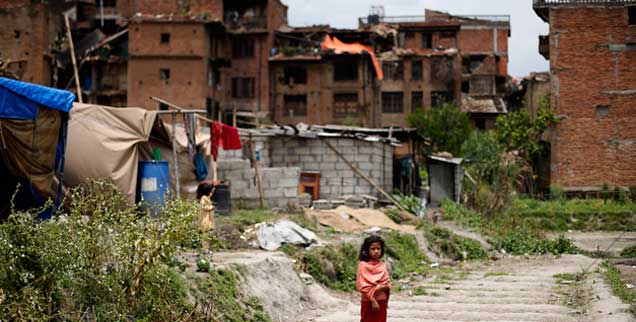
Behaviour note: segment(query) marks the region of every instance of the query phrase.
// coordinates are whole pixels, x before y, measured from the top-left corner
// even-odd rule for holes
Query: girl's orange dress
[[[386,265],[383,261],[375,260],[366,261],[360,261],[358,266],[357,281],[357,288],[361,295],[361,318],[360,322],[387,322],[387,310],[390,291],[378,291],[378,288],[383,285],[390,287],[390,283],[389,274]],[[372,310],[371,298],[373,298],[378,302],[380,309],[376,311]]]

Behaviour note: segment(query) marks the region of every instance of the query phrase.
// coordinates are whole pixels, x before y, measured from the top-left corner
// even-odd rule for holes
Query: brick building
[[[276,54],[270,58],[272,73],[272,119],[282,123],[305,122],[315,124],[331,123],[374,127],[407,126],[407,115],[419,108],[429,108],[447,101],[456,103],[469,113],[475,125],[481,129],[493,128],[495,118],[507,110],[502,98],[507,78],[507,42],[510,32],[509,16],[455,16],[427,9],[425,15],[388,17],[375,15],[359,19],[361,27],[351,30],[334,29],[327,26],[284,28],[276,32]],[[377,55],[384,77],[381,81],[375,72],[369,55],[338,55],[320,50],[320,43],[326,35],[331,35],[346,43],[358,43],[371,47]]]
[[[605,185],[625,187],[636,185],[636,0],[610,1],[594,1],[572,0],[566,1],[534,0],[534,9],[539,17],[550,24],[550,33],[546,36],[540,36],[540,52],[550,60],[551,92],[551,107],[561,120],[551,136],[551,183],[569,190],[596,190]]]

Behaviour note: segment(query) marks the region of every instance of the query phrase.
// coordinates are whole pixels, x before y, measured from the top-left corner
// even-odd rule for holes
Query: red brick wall
[[[183,107],[201,109],[205,108],[205,102],[206,64],[205,59],[195,59],[153,58],[149,59],[131,57],[128,63],[128,106],[146,108],[152,110],[158,109],[158,104],[148,99],[151,96],[156,96],[169,101]],[[160,79],[160,68],[170,68],[170,79],[166,81]]]
[[[0,21],[4,27],[0,29],[0,55],[5,59],[16,61],[21,61],[21,69],[17,63],[11,64],[10,70],[17,74],[24,81],[50,86],[50,75],[49,60],[44,54],[48,52],[50,40],[49,37],[49,11],[46,4],[34,4],[29,7],[20,5],[20,1],[1,1],[0,7],[11,9],[0,11]],[[16,39],[16,32],[20,34]]]
[[[208,40],[204,24],[200,23],[174,23],[152,22],[131,22],[129,29],[129,50],[131,55],[188,55],[207,56],[209,53],[207,44]],[[161,44],[161,33],[166,33],[170,34],[170,39],[168,44]]]
[[[462,28],[458,34],[458,45],[460,50],[465,53],[476,52],[474,53],[490,52],[494,52],[494,43],[493,39],[495,34],[493,29],[470,29]],[[503,29],[498,29],[496,33],[497,37],[497,52],[508,52],[508,36],[509,30]]]
[[[618,95],[607,94],[603,91],[636,91],[636,51],[610,51],[608,44],[624,45],[636,39],[636,27],[627,25],[627,9],[619,7],[608,8],[552,9],[550,15],[550,57],[552,80],[552,107],[563,119],[557,127],[552,139],[552,184],[579,189],[595,187],[599,189],[605,182],[612,186],[627,186],[636,184],[636,95],[632,92],[623,92]],[[598,115],[596,107],[600,105],[607,106],[609,111],[607,116]]]

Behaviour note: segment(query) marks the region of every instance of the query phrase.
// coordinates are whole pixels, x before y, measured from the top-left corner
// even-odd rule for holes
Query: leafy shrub
[[[6,296],[0,303],[0,315],[9,320],[30,320],[45,321],[68,320],[78,321],[86,318],[103,321],[139,319],[158,320],[176,320],[194,310],[186,299],[184,287],[173,269],[163,264],[162,259],[167,262],[181,245],[190,245],[197,236],[195,222],[197,204],[180,201],[169,202],[164,209],[162,218],[154,219],[147,214],[139,214],[114,185],[102,182],[92,182],[84,186],[72,190],[68,199],[68,210],[47,221],[37,221],[38,210],[13,213],[0,226],[0,284],[0,292]]]
[[[445,228],[432,226],[423,226],[424,232],[427,239],[435,252],[439,254],[457,261],[470,260],[479,260],[486,259],[488,255],[479,242],[472,239],[457,235]]]
[[[420,109],[408,116],[408,121],[411,126],[418,128],[418,133],[424,137],[431,139],[431,147],[427,153],[442,151],[450,152],[455,155],[459,155],[462,143],[467,139],[473,128],[467,113],[461,111],[456,105],[447,103],[440,106],[426,110]]]
[[[620,254],[621,257],[628,258],[636,258],[636,245],[632,245],[623,249]]]
[[[426,205],[424,204],[422,199],[414,195],[404,195],[398,191],[393,195],[396,200],[405,208],[405,210],[414,215],[421,216],[425,213],[426,209]]]
[[[562,236],[552,239],[544,239],[524,229],[515,229],[504,234],[493,238],[491,242],[496,249],[504,249],[507,253],[515,255],[534,254],[542,254],[551,253],[556,255],[561,254],[575,254],[579,252],[578,248],[573,244],[572,240]]]

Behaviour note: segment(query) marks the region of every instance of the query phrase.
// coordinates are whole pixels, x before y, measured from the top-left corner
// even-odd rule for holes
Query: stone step
[[[450,292],[443,296],[421,296],[403,297],[399,300],[407,302],[446,303],[471,304],[496,304],[500,305],[517,304],[524,304],[528,305],[537,304],[548,304],[555,299],[551,296],[537,297],[498,297],[458,296]]]
[[[501,320],[516,321],[558,322],[575,322],[576,320],[567,314],[551,313],[521,312],[508,312],[502,313],[480,312],[475,312],[437,311],[405,310],[394,310],[389,308],[389,321],[397,321],[393,319],[406,319],[413,321],[419,318],[425,318],[430,320],[443,321],[447,321],[451,320],[458,321],[497,321]]]
[[[427,291],[433,292],[442,297],[446,297],[450,295],[461,297],[468,297],[485,298],[489,297],[494,298],[519,298],[521,299],[531,297],[548,299],[554,293],[549,290],[522,291],[514,290],[476,290],[474,289],[470,290],[464,289],[452,288],[448,290],[444,289],[427,289]]]
[[[504,305],[496,304],[480,304],[482,303],[473,304],[461,303],[463,304],[449,302],[443,303],[428,303],[422,300],[421,302],[403,301],[400,299],[390,301],[390,307],[392,311],[400,312],[405,311],[440,312],[468,313],[468,312],[491,313],[532,313],[555,314],[568,314],[569,310],[565,307],[559,305],[541,304],[508,304]]]
[[[501,291],[535,292],[542,293],[551,293],[552,288],[557,284],[547,285],[541,285],[537,286],[529,285],[501,284],[500,285],[486,284],[481,285],[477,284],[464,284],[460,283],[456,284],[424,284],[419,286],[432,290],[453,290],[476,291],[496,292]]]

